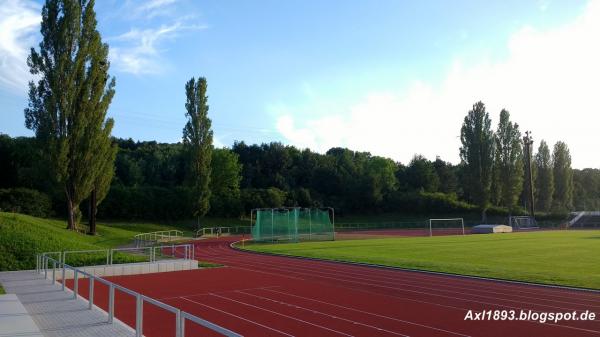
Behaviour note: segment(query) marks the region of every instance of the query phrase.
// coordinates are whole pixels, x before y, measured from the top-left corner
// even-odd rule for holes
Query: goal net
[[[510,216],[509,219],[509,226],[510,226],[516,229],[535,229],[539,228],[536,221],[534,217],[528,216]]]
[[[438,235],[465,235],[464,222],[463,218],[447,218],[445,219],[428,219],[429,229],[429,236]]]
[[[332,208],[323,209],[319,208],[280,208],[278,209],[257,209],[252,211],[255,215],[255,219],[251,213],[251,218],[254,222],[251,231],[253,240],[259,242],[273,242],[286,241],[290,242],[334,240],[334,217]]]

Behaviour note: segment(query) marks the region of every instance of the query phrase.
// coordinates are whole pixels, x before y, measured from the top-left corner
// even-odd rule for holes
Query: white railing
[[[175,337],[185,337],[185,327],[186,321],[192,322],[225,336],[234,337],[241,337],[242,335],[183,311],[179,309],[104,279],[93,275],[63,262],[40,253],[38,256],[39,266],[38,273],[44,272],[45,278],[48,278],[48,264],[52,263],[52,284],[56,284],[56,274],[57,270],[61,270],[62,274],[62,290],[66,292],[65,281],[65,276],[66,270],[72,270],[74,275],[73,284],[73,298],[77,299],[79,287],[79,274],[83,277],[87,277],[89,281],[89,286],[88,301],[90,311],[94,306],[94,286],[95,282],[102,283],[108,287],[108,309],[107,313],[108,317],[107,322],[112,323],[114,318],[115,296],[115,289],[132,296],[136,298],[136,314],[135,329],[136,337],[143,337],[143,315],[144,301],[167,311],[174,313],[176,321],[175,328]]]
[[[215,227],[207,227],[201,228],[196,231],[196,237],[207,236],[214,236],[218,237],[223,235],[240,234],[250,234],[251,226],[219,226]]]
[[[68,255],[69,256],[80,254],[90,254],[94,253],[103,255],[106,262],[105,265],[113,265],[115,253],[123,252],[126,253],[138,252],[143,254],[143,256],[147,256],[147,262],[157,262],[157,250],[159,257],[166,255],[175,258],[182,258],[188,260],[195,260],[195,248],[193,244],[181,244],[177,245],[173,244],[171,245],[166,245],[138,248],[120,248],[106,249],[84,250],[79,250],[51,252],[47,252],[37,255],[36,262],[36,271],[40,272],[42,265],[42,259],[51,255],[56,255],[59,259],[55,259],[60,263],[66,263]]]
[[[183,237],[183,232],[179,230],[167,230],[163,231],[158,231],[145,233],[141,233],[134,236],[134,239],[136,247],[144,246],[148,245],[152,245],[160,241],[169,241],[178,239]]]

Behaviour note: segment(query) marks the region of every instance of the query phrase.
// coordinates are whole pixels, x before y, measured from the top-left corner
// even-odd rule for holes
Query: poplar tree
[[[485,109],[485,105],[481,101],[475,103],[465,118],[461,130],[461,140],[460,157],[465,169],[467,184],[467,188],[470,196],[476,204],[480,207],[482,214],[482,222],[487,222],[486,213],[490,200],[490,190],[492,179],[492,171],[494,156],[494,135],[491,129],[491,121],[488,114]]]
[[[114,123],[106,114],[114,94],[115,78],[109,78],[108,45],[102,43],[101,37],[96,28],[97,23],[94,8],[94,0],[46,0],[42,10],[41,34],[42,40],[39,45],[39,52],[32,48],[27,61],[31,72],[38,80],[29,82],[29,103],[25,111],[26,126],[35,131],[36,137],[43,146],[47,155],[54,178],[62,185],[67,199],[68,221],[68,229],[75,229],[81,216],[79,205],[90,194],[103,171],[112,169],[115,150],[105,151],[104,144],[109,137]]]
[[[183,143],[187,151],[190,165],[188,180],[193,187],[194,195],[193,216],[202,217],[209,211],[211,194],[210,187],[212,148],[213,133],[211,129],[211,121],[208,117],[208,113],[209,107],[207,103],[208,99],[206,95],[207,86],[207,82],[205,78],[201,77],[197,81],[193,78],[188,81],[185,86],[187,100],[185,105],[187,121],[183,131]]]
[[[554,183],[553,164],[549,148],[546,142],[542,140],[535,156],[535,166],[537,174],[535,182],[535,191],[536,207],[542,211],[549,212],[552,206],[554,188]]]
[[[500,114],[500,118],[495,138],[495,168],[496,172],[498,193],[499,197],[498,204],[507,208],[511,211],[515,209],[520,195],[523,188],[523,177],[524,173],[523,164],[523,152],[522,148],[521,135],[518,124],[511,122],[509,112],[503,108]]]
[[[573,200],[573,171],[571,167],[571,158],[569,149],[566,143],[560,141],[555,144],[553,154],[553,168],[554,182],[553,207],[555,211],[566,212],[572,208]]]

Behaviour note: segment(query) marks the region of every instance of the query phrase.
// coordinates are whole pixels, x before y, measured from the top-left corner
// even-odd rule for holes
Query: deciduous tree
[[[206,94],[207,88],[207,80],[202,77],[197,80],[193,78],[188,81],[185,86],[187,100],[185,105],[186,111],[187,122],[183,130],[183,142],[189,156],[190,167],[188,179],[191,184],[194,188],[194,216],[203,217],[208,211],[210,207],[210,197],[211,195],[210,186],[212,150],[213,133],[211,129],[211,121],[208,116],[208,98]]]
[[[481,101],[474,104],[472,109],[468,113],[464,120],[461,130],[461,142],[460,155],[461,161],[464,165],[467,183],[468,194],[480,208],[482,213],[482,222],[486,222],[486,211],[489,206],[490,196],[490,188],[492,179],[492,168],[494,156],[494,135],[491,129],[491,121],[488,114],[485,109],[485,106]]]
[[[113,120],[105,117],[114,94],[115,79],[108,76],[108,45],[103,43],[100,34],[96,28],[97,23],[94,8],[94,0],[47,0],[42,10],[41,34],[42,40],[39,45],[39,52],[32,48],[28,61],[31,73],[36,76],[37,82],[31,81],[29,85],[29,104],[25,111],[26,126],[35,131],[37,139],[43,144],[45,152],[49,157],[50,167],[56,180],[63,186],[67,201],[68,215],[68,229],[75,229],[80,217],[79,204],[89,196],[111,156],[99,158],[103,151],[101,143],[109,137],[113,126]]]

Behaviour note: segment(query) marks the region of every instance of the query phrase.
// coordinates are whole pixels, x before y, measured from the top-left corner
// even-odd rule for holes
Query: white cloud
[[[109,40],[113,41],[110,51],[110,56],[111,62],[115,65],[118,70],[134,74],[151,74],[163,72],[165,62],[161,57],[161,52],[163,51],[160,47],[164,41],[177,37],[180,32],[186,30],[195,30],[207,28],[202,25],[192,25],[184,24],[184,18],[170,25],[162,25],[156,28],[139,29],[135,28],[127,32]]]
[[[36,43],[36,34],[39,30],[39,25],[41,20],[40,7],[36,2],[24,0],[5,0],[0,2],[0,86],[18,93],[25,93],[27,84],[31,76],[26,62],[29,50]]]
[[[277,128],[283,136],[295,145],[324,151],[333,146],[342,146],[388,156],[403,162],[408,162],[414,153],[421,153],[430,158],[440,155],[447,160],[458,162],[459,134],[462,120],[474,102],[483,100],[494,121],[503,107],[511,112],[512,118],[520,124],[522,130],[531,130],[537,145],[542,138],[551,143],[562,139],[570,146],[574,167],[600,167],[598,128],[600,124],[600,33],[600,1],[591,1],[582,15],[570,23],[556,28],[542,31],[526,26],[511,37],[507,45],[508,56],[498,63],[483,59],[475,65],[464,65],[457,59],[440,84],[414,82],[407,90],[369,93],[358,103],[351,105],[337,105],[335,109],[320,110],[320,104],[298,108],[286,106],[275,110],[278,115]],[[293,116],[316,110],[323,116],[311,119],[299,126]]]
[[[152,0],[148,1],[146,0],[141,2],[141,4],[134,8],[135,16],[140,16],[150,19],[159,16],[167,16],[173,14],[173,6],[178,0]]]

